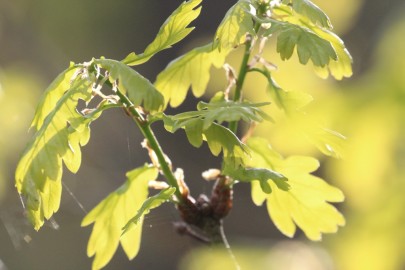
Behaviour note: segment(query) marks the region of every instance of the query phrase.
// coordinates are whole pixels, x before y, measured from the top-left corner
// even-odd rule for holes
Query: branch
[[[183,199],[177,180],[168,163],[165,158],[163,151],[154,134],[150,127],[150,123],[144,119],[144,118],[136,109],[132,103],[125,94],[122,94],[118,89],[117,94],[121,102],[129,112],[131,117],[135,122],[148,142],[149,147],[154,151],[159,162],[161,171],[162,171],[166,179],[171,186],[176,188],[175,195],[178,201],[181,202]]]

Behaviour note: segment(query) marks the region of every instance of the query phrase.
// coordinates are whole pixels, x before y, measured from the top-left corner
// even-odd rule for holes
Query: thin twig
[[[235,270],[241,270],[241,268],[230,246],[224,231],[223,222],[221,218],[219,226],[219,232],[221,237],[222,243],[227,251],[230,258],[234,264],[235,268]]]

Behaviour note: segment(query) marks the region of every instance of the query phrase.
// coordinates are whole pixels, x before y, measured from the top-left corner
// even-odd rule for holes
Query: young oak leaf
[[[70,78],[65,75],[62,81],[59,76],[53,84],[55,92],[64,92],[63,96],[59,99],[53,109],[42,122],[40,115],[37,119],[37,123],[44,122],[28,144],[17,166],[15,177],[17,190],[26,200],[26,204],[28,217],[37,231],[44,223],[44,218],[48,219],[58,210],[61,196],[61,191],[62,162],[63,160],[68,169],[74,173],[78,170],[81,160],[81,155],[80,146],[84,146],[88,141],[90,135],[89,130],[89,124],[100,116],[101,112],[105,108],[101,107],[96,111],[86,116],[81,115],[76,110],[79,98],[88,102],[91,98],[93,79],[90,77],[83,77],[77,78],[69,85]],[[37,111],[42,113],[46,110],[37,109]],[[47,93],[48,98],[53,93]],[[41,103],[42,106],[47,103]]]
[[[285,181],[289,180],[283,175],[270,169],[260,168],[249,168],[241,166],[234,167],[232,164],[228,164],[225,159],[225,165],[223,169],[222,168],[222,173],[231,177],[235,180],[245,182],[259,181],[260,186],[263,192],[267,194],[271,194],[272,190],[268,180],[272,180],[276,184],[279,189],[288,190],[289,188],[288,182]]]
[[[216,32],[215,36],[214,43],[218,48],[219,51],[226,49],[232,49],[242,44],[246,41],[246,34],[250,33],[252,36],[254,32],[253,25],[253,20],[249,10],[254,7],[250,3],[250,1],[240,0],[233,6],[229,9],[219,26]]]
[[[122,235],[126,234],[128,231],[135,227],[139,225],[139,224],[143,219],[143,217],[147,214],[153,209],[158,207],[165,202],[170,200],[172,197],[176,189],[174,187],[170,187],[161,191],[157,194],[145,200],[141,207],[137,212],[135,216],[130,219],[122,229],[123,230]]]
[[[320,26],[325,28],[332,29],[332,25],[330,20],[328,16],[317,6],[315,4],[308,0],[293,0],[292,3],[292,7],[296,12],[301,14],[307,17],[313,24],[319,23]]]
[[[197,118],[192,118],[185,121],[176,121],[170,116],[163,115],[164,126],[166,130],[173,133],[182,127],[185,131],[190,144],[197,148],[201,146],[204,140],[207,141],[209,148],[213,155],[217,156],[223,151],[224,158],[228,159],[237,165],[241,163],[243,157],[247,154],[248,150],[246,146],[242,143],[234,133],[227,128],[214,122],[204,129],[204,120]]]
[[[197,106],[198,111],[191,111],[178,114],[170,117],[175,121],[174,127],[181,127],[183,122],[193,119],[199,119],[203,120],[203,130],[207,129],[214,122],[220,124],[224,122],[229,122],[243,120],[247,122],[251,122],[253,121],[260,122],[264,120],[273,120],[265,112],[260,109],[260,107],[271,104],[267,102],[261,103],[252,103],[248,101],[238,102],[225,100],[221,91],[214,96],[209,103],[203,102],[199,102]]]
[[[320,150],[323,154],[337,158],[343,158],[343,153],[344,143],[346,138],[339,133],[325,128],[309,118],[307,114],[301,111],[302,108],[312,101],[312,96],[304,92],[292,91],[286,91],[279,87],[277,83],[273,79],[267,70],[262,70],[261,73],[267,77],[269,83],[268,86],[268,92],[277,106],[284,111],[291,121],[291,124],[297,132],[303,133],[310,143]]]
[[[252,181],[252,198],[256,205],[261,205],[266,200],[267,209],[270,217],[278,229],[287,236],[293,237],[298,225],[308,238],[315,241],[321,239],[322,233],[333,233],[337,231],[338,227],[345,225],[345,220],[341,213],[333,206],[327,202],[341,202],[345,199],[343,193],[338,189],[328,184],[320,178],[310,174],[319,167],[319,162],[314,158],[299,156],[294,156],[284,159],[269,147],[268,143],[263,139],[257,138],[251,138],[247,143],[252,152],[252,159],[246,163],[247,165],[274,169],[288,178],[289,190],[281,189],[273,182],[269,181],[272,191],[270,194],[266,194],[262,189],[259,183]]]
[[[150,81],[145,78],[127,65],[115,60],[105,59],[95,59],[94,63],[104,69],[108,70],[110,79],[112,82],[118,81],[118,87],[120,91],[124,91],[124,93],[128,93],[128,98],[130,99],[134,106],[139,106],[142,104],[147,111],[156,111],[162,108],[164,103],[163,97],[157,90]]]
[[[137,65],[147,62],[154,55],[160,51],[167,49],[187,36],[195,27],[186,27],[200,15],[201,7],[195,9],[203,0],[192,0],[187,2],[183,2],[167,19],[163,24],[154,40],[150,43],[142,54],[137,55],[133,52],[128,55],[122,62],[130,66]]]
[[[268,82],[267,92],[278,107],[283,110],[289,115],[298,111],[304,107],[308,104],[313,100],[312,96],[304,92],[294,91],[286,91],[280,87],[272,77],[269,71],[264,69],[260,72],[267,78]]]
[[[204,46],[196,48],[174,60],[158,75],[154,85],[163,94],[166,105],[170,102],[170,106],[175,107],[179,106],[184,101],[189,88],[191,87],[194,96],[199,97],[205,93],[210,76],[210,69],[212,65],[218,68],[222,67],[229,50],[222,50],[220,53],[211,43]]]
[[[136,227],[128,231],[125,235],[121,235],[124,226],[137,212],[142,206],[148,195],[148,182],[157,178],[158,174],[158,170],[154,167],[146,165],[133,170],[127,173],[127,181],[115,191],[110,194],[103,200],[85,216],[82,222],[81,226],[87,226],[94,223],[93,229],[88,243],[87,252],[89,257],[95,255],[92,265],[92,270],[98,270],[105,266],[111,260],[120,242],[129,259],[133,259],[137,255],[140,245],[143,219],[141,219]]]
[[[31,127],[35,127],[35,130],[39,130],[48,114],[54,109],[55,105],[58,101],[65,93],[70,87],[71,83],[71,79],[74,75],[79,69],[81,67],[75,66],[71,63],[70,67],[65,70],[57,76],[57,77],[48,87],[43,94],[37,106],[32,123],[31,122]]]
[[[330,60],[327,65],[323,66],[318,65],[314,65],[315,70],[320,77],[327,78],[330,73],[335,79],[340,80],[344,77],[350,77],[352,74],[352,58],[345,46],[343,41],[335,34],[327,28],[320,27],[312,23],[307,17],[301,16],[298,14],[293,14],[290,8],[283,5],[274,10],[284,21],[282,22],[271,19],[264,20],[276,25],[281,23],[282,24],[289,23],[311,32],[320,38],[330,43],[335,53],[336,57]]]
[[[310,58],[314,66],[324,67],[328,65],[331,60],[338,60],[337,55],[332,45],[329,41],[322,38],[309,29],[305,27],[287,22],[282,22],[274,20],[269,20],[272,24],[270,28],[264,33],[265,36],[269,36],[274,33],[278,33],[277,42],[277,51],[280,55],[281,59],[285,60],[290,58],[296,47],[300,63],[304,65],[307,64]]]
[[[337,158],[343,158],[344,154],[344,146],[346,141],[346,137],[341,134],[337,132],[320,126],[315,123],[311,123],[307,121],[308,124],[306,126],[303,130],[303,132],[310,143],[311,143],[320,151],[324,154],[330,156]]]
[[[353,60],[349,52],[345,46],[343,41],[335,34],[329,30],[321,29],[314,29],[315,33],[322,38],[329,41],[332,45],[337,55],[337,59],[330,61],[327,67],[323,68],[315,67],[315,70],[319,76],[323,78],[327,78],[329,73],[336,79],[339,80],[343,79],[344,77],[348,77],[352,76],[352,64]]]

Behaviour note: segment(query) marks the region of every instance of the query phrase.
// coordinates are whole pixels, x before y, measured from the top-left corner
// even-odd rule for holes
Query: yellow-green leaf
[[[267,91],[272,98],[272,99],[279,108],[284,110],[288,114],[296,112],[307,105],[313,100],[312,96],[304,92],[294,91],[286,91],[280,87],[278,85],[271,76],[270,72],[264,70],[262,74],[266,76],[268,80],[268,84]]]
[[[34,126],[39,129],[29,142],[17,166],[15,177],[17,190],[26,200],[26,204],[28,217],[37,231],[44,223],[44,218],[49,219],[59,208],[61,192],[62,160],[68,169],[75,173],[79,168],[81,160],[80,146],[84,145],[88,142],[89,134],[89,124],[100,115],[102,108],[86,116],[80,114],[75,110],[79,99],[86,101],[91,100],[92,86],[94,79],[90,76],[80,76],[71,82],[70,71],[59,76],[51,86],[37,110]],[[63,93],[51,110],[49,102],[54,100]],[[49,114],[44,119],[44,112]]]
[[[264,168],[247,168],[243,166],[239,166],[235,167],[231,165],[225,163],[223,170],[222,168],[222,173],[231,177],[235,180],[245,182],[259,181],[261,188],[264,193],[268,194],[272,192],[272,190],[267,180],[271,180],[281,189],[289,190],[289,186],[287,182],[288,179],[283,175],[270,169]]]
[[[321,126],[309,123],[303,131],[309,142],[313,144],[319,150],[324,154],[330,156],[337,158],[343,158],[344,148],[346,141],[346,137],[339,133],[335,131],[321,127]]]
[[[252,103],[248,101],[239,102],[223,100],[212,100],[208,103],[200,101],[197,106],[198,111],[191,111],[178,114],[170,117],[175,121],[175,128],[182,125],[182,123],[190,120],[191,119],[199,119],[203,120],[203,130],[207,129],[214,122],[221,124],[224,122],[229,122],[242,120],[246,122],[254,122],[252,121],[260,122],[264,120],[271,120],[270,116],[261,110],[260,107],[271,104],[267,102],[259,103]]]
[[[165,202],[170,200],[175,192],[176,188],[172,187],[167,188],[161,191],[157,194],[151,197],[150,197],[146,200],[144,202],[140,209],[138,210],[136,215],[128,221],[122,230],[123,230],[122,235],[123,235],[133,228],[139,225],[145,215],[149,213],[150,211],[151,210],[158,207]]]
[[[218,46],[218,50],[231,49],[236,47],[244,43],[246,39],[246,34],[251,33],[249,34],[254,34],[253,25],[253,21],[252,16],[249,12],[250,9],[253,8],[249,1],[241,0],[229,9],[218,28],[215,35],[215,40],[214,44]]]
[[[314,65],[316,71],[319,76],[326,78],[330,74],[336,79],[340,80],[344,77],[350,77],[352,74],[352,58],[350,54],[346,48],[343,41],[335,34],[331,31],[325,28],[319,26],[310,21],[307,17],[301,16],[298,14],[294,14],[290,8],[284,5],[274,10],[280,17],[285,22],[291,23],[313,32],[315,34],[320,38],[330,43],[336,55],[336,58],[331,58],[326,66]],[[278,22],[273,20],[273,22]]]
[[[57,77],[48,87],[43,94],[37,106],[34,118],[32,122],[31,127],[35,127],[36,130],[39,130],[48,114],[53,110],[55,106],[58,101],[70,87],[71,83],[71,79],[75,73],[80,68],[72,65],[71,66],[57,76]]]
[[[166,130],[172,133],[181,128],[184,128],[188,139],[191,144],[196,147],[200,147],[205,139],[213,155],[217,156],[223,151],[224,158],[228,159],[235,164],[239,164],[245,155],[247,155],[247,148],[232,131],[225,127],[214,122],[204,128],[204,122],[202,119],[196,118],[189,119],[185,121],[175,121],[169,116],[164,116],[163,118]]]
[[[300,63],[306,65],[310,58],[315,67],[326,67],[331,60],[338,60],[337,55],[330,41],[319,36],[309,28],[288,22],[282,22],[270,19],[269,20],[272,24],[270,29],[265,32],[265,36],[269,36],[274,33],[278,32],[277,43],[277,52],[279,52],[282,60],[289,59],[292,55],[296,47],[296,49]]]
[[[124,92],[128,94],[128,98],[130,99],[134,106],[138,106],[142,105],[148,111],[156,111],[162,108],[164,102],[163,97],[156,89],[151,82],[127,65],[121,62],[115,60],[105,59],[95,59],[94,63],[109,71],[109,76],[111,81],[118,82],[119,90]]]
[[[229,51],[230,50],[223,50],[220,52],[211,44],[210,44],[194,49],[180,57],[174,60],[158,75],[154,86],[163,94],[166,105],[170,100],[170,105],[173,107],[177,107],[183,102],[190,87],[192,88],[193,94],[197,97],[202,96],[205,92],[210,76],[210,69],[213,64],[217,68],[222,66]]]
[[[187,36],[195,27],[186,27],[200,15],[201,7],[196,9],[194,8],[200,4],[202,0],[192,0],[187,2],[183,2],[168,18],[161,27],[157,35],[151,44],[150,43],[142,54],[136,55],[134,52],[128,55],[122,62],[130,66],[134,65],[138,65],[143,63],[147,61],[157,53],[162,50],[170,48],[174,44],[178,42]]]
[[[146,166],[135,169],[127,173],[127,181],[115,191],[110,194],[85,216],[82,222],[81,226],[87,226],[94,223],[93,229],[88,243],[87,252],[89,257],[95,255],[92,266],[93,270],[101,269],[110,261],[120,242],[129,259],[133,259],[137,255],[140,245],[143,219],[139,221],[137,226],[121,236],[123,227],[137,212],[142,206],[148,195],[148,181],[157,179],[158,171],[155,167]]]
[[[332,25],[329,18],[320,8],[310,1],[306,0],[293,0],[292,3],[292,8],[297,12],[307,17],[310,21],[314,23],[314,24],[319,23],[322,27],[330,29],[332,28]]]
[[[328,75],[329,72],[335,79],[340,80],[346,77],[350,77],[352,74],[352,64],[353,60],[349,52],[346,48],[343,41],[335,34],[329,30],[321,29],[315,29],[314,32],[324,39],[330,41],[337,55],[337,60],[331,60],[326,68],[323,69],[315,66],[316,73],[325,79]]]
[[[266,194],[262,189],[259,182],[256,181],[252,182],[252,197],[255,204],[260,205],[265,201],[267,206],[268,212],[270,217],[278,229],[287,236],[293,237],[298,225],[309,239],[314,240],[320,240],[323,233],[333,233],[337,231],[338,227],[345,225],[345,220],[342,214],[332,205],[328,202],[340,202],[344,200],[343,193],[338,189],[328,184],[322,179],[311,174],[319,167],[319,162],[315,159],[310,157],[294,156],[284,159],[272,149],[264,139],[256,138],[251,138],[247,143],[252,152],[252,158],[246,164],[252,166],[272,169],[282,174],[288,178],[289,189],[281,189],[272,181],[268,182],[272,190],[271,194]]]

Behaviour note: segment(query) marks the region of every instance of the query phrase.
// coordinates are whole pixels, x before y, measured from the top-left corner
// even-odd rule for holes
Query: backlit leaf
[[[202,0],[192,0],[187,2],[183,2],[168,18],[161,27],[157,35],[151,44],[149,44],[143,53],[138,55],[134,53],[129,54],[122,62],[130,66],[134,65],[138,65],[143,63],[147,61],[157,53],[162,50],[167,49],[187,36],[195,27],[186,27],[200,15],[201,7],[196,9],[194,8],[200,4]]]
[[[277,52],[279,52],[282,60],[285,60],[290,58],[296,48],[300,63],[306,65],[310,59],[315,66],[324,67],[329,64],[330,60],[338,60],[337,55],[331,42],[322,38],[309,29],[301,26],[286,22],[282,22],[271,20],[272,25],[268,31],[266,31],[265,35],[270,35],[274,33],[278,33],[277,42]]]
[[[121,91],[124,91],[124,94],[128,93],[128,98],[130,99],[134,106],[139,106],[143,104],[143,107],[148,111],[156,111],[162,108],[164,103],[163,97],[157,90],[150,81],[145,78],[127,65],[115,60],[105,59],[96,59],[94,63],[109,71],[109,76],[111,81],[118,81],[118,86]]]
[[[271,187],[267,180],[271,180],[281,189],[288,190],[289,186],[287,180],[287,178],[283,175],[270,169],[260,168],[247,168],[243,166],[239,166],[235,168],[234,166],[226,164],[228,165],[223,168],[222,173],[231,177],[235,180],[245,182],[259,181],[261,187],[263,192],[268,194],[272,192]]]
[[[71,83],[71,79],[75,73],[80,67],[74,66],[72,65],[67,69],[58,75],[58,76],[48,87],[45,91],[41,98],[39,102],[32,122],[31,127],[35,127],[36,130],[39,130],[48,114],[54,109],[55,105],[58,101],[65,93],[70,87]]]
[[[262,74],[266,76],[268,81],[268,92],[272,99],[279,108],[284,110],[288,115],[299,110],[308,104],[313,100],[312,96],[304,92],[294,91],[286,91],[279,86],[274,80],[271,75],[267,70],[262,70]]]
[[[221,68],[229,51],[230,50],[222,50],[220,53],[211,43],[204,46],[196,48],[174,60],[158,75],[154,86],[163,94],[166,104],[170,102],[171,107],[177,107],[183,102],[190,86],[195,97],[201,97],[205,92],[210,76],[210,69],[213,64],[217,68]]]
[[[215,35],[215,40],[214,44],[218,46],[218,50],[231,49],[236,47],[244,43],[246,39],[246,34],[251,33],[249,34],[254,34],[253,25],[253,20],[251,15],[249,11],[253,7],[249,1],[244,0],[240,0],[233,6],[229,9],[218,28]]]
[[[301,108],[305,106],[312,101],[312,96],[304,92],[294,91],[285,91],[281,88],[278,85],[273,79],[267,70],[262,70],[261,73],[267,77],[269,83],[268,86],[268,92],[278,107],[286,112],[293,127],[298,133],[302,133],[308,140],[311,143],[320,150],[323,154],[337,158],[343,158],[343,150],[346,138],[337,132],[325,128],[315,121],[310,119],[306,113],[301,111]]]
[[[132,228],[138,226],[143,219],[143,217],[147,214],[153,209],[158,207],[165,202],[171,200],[172,197],[176,189],[174,187],[170,187],[170,188],[165,189],[153,196],[148,198],[149,199],[145,200],[141,207],[138,211],[135,216],[130,219],[123,228],[122,231],[123,229],[122,235],[123,235],[128,232]]]
[[[343,158],[344,147],[346,142],[346,137],[335,131],[321,127],[318,125],[313,124],[313,125],[309,124],[304,130],[304,133],[310,142],[316,146],[323,154],[337,158]]]
[[[305,16],[312,22],[315,24],[317,23],[322,27],[331,29],[332,25],[329,18],[328,17],[320,8],[310,1],[308,0],[293,0],[292,3],[292,7],[296,12],[301,14]]]
[[[331,31],[325,28],[319,26],[312,23],[308,18],[294,14],[289,7],[282,6],[274,10],[283,20],[280,26],[280,21],[272,20],[274,19],[260,20],[263,22],[273,23],[273,30],[278,30],[282,25],[287,26],[288,24],[295,25],[292,27],[299,27],[310,33],[314,34],[324,41],[329,42],[333,49],[335,57],[330,57],[330,61],[328,61],[327,65],[319,65],[313,64],[318,75],[325,78],[330,74],[337,79],[340,80],[344,77],[350,77],[352,74],[352,58],[341,39]],[[311,42],[318,46],[318,49],[324,50],[329,46],[323,46],[324,43],[316,39]],[[322,52],[318,57],[324,55],[329,55],[330,48]],[[307,34],[307,38],[311,38],[315,36]],[[289,53],[289,47],[285,51]],[[305,60],[305,53],[304,58]]]
[[[240,102],[230,101],[222,99],[214,100],[217,99],[218,93],[209,103],[203,102],[199,102],[197,106],[198,111],[193,111],[181,113],[171,117],[175,121],[174,126],[176,128],[183,126],[183,122],[187,122],[193,119],[198,119],[203,120],[203,130],[207,129],[214,122],[220,124],[224,122],[229,122],[243,120],[247,122],[251,122],[253,121],[260,122],[264,119],[271,120],[270,116],[269,116],[259,108],[269,104],[268,102],[262,103],[253,103],[246,101]],[[219,94],[224,95],[221,91]]]
[[[148,195],[148,181],[157,179],[158,171],[155,167],[146,166],[135,169],[127,173],[127,181],[115,191],[110,194],[86,215],[82,222],[81,226],[87,226],[94,223],[93,229],[88,243],[87,252],[89,257],[95,255],[92,266],[92,270],[100,269],[106,265],[111,259],[120,243],[129,259],[133,259],[137,255],[140,245],[143,219],[141,219],[136,227],[130,230],[124,235],[121,236],[123,227],[137,212],[142,206]]]
[[[200,147],[205,139],[213,155],[218,156],[223,151],[224,158],[227,158],[236,164],[239,164],[248,151],[246,147],[231,130],[225,127],[216,123],[213,123],[204,129],[204,121],[198,118],[194,118],[179,122],[175,120],[170,116],[164,116],[163,118],[166,130],[173,133],[181,128],[185,129],[186,134],[190,143],[196,147]]]
[[[261,205],[265,200],[270,217],[279,230],[287,236],[292,237],[295,233],[297,226],[301,228],[307,237],[312,240],[320,240],[322,233],[332,233],[336,232],[339,226],[343,226],[345,222],[344,218],[340,212],[328,202],[340,202],[344,200],[344,196],[340,190],[328,184],[322,179],[311,174],[319,167],[319,163],[315,158],[300,156],[294,156],[284,159],[272,149],[264,139],[256,138],[251,138],[247,143],[252,150],[252,158],[246,165],[256,167],[269,168],[281,173],[288,178],[289,190],[281,189],[272,181],[268,182],[272,190],[271,194],[266,194],[262,189],[260,183],[256,182],[252,182],[252,197],[255,204]]]
[[[335,79],[340,80],[346,77],[350,77],[352,74],[352,64],[353,60],[350,54],[346,48],[343,41],[335,34],[333,32],[326,30],[315,29],[314,32],[331,43],[337,55],[337,59],[330,61],[328,66],[323,69],[315,67],[315,69],[320,76],[324,78],[328,76],[329,72]]]
[[[236,135],[229,130],[229,129],[222,126],[214,123],[210,127],[203,131],[203,134],[205,138],[212,153],[216,156],[222,151],[225,158],[230,158],[238,164],[242,158],[246,155],[248,151],[245,145],[238,139]]]
[[[81,75],[70,83],[71,79],[66,73],[57,78],[52,84],[38,108],[34,126],[40,127],[27,146],[17,166],[15,175],[17,191],[25,198],[28,217],[37,231],[44,223],[44,218],[49,219],[59,208],[61,192],[62,160],[68,169],[74,173],[79,169],[81,158],[80,146],[87,144],[90,135],[89,124],[99,116],[106,107],[101,106],[90,114],[84,116],[75,110],[79,99],[90,101],[92,94],[92,85],[94,80],[93,76]],[[64,93],[54,105],[45,119],[42,115],[49,111],[49,102],[55,99],[60,93]]]

